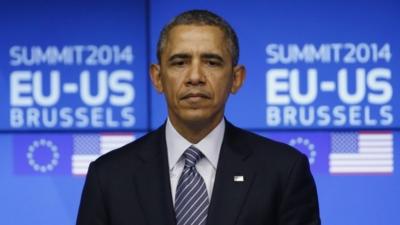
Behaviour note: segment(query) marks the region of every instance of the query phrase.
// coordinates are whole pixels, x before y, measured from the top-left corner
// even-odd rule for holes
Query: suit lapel
[[[246,145],[241,136],[237,134],[238,129],[227,122],[223,143],[221,149],[211,200],[208,213],[207,224],[211,225],[215,224],[222,225],[234,225],[240,212],[248,191],[255,177],[255,169],[253,169],[249,158],[251,154],[250,147]],[[134,181],[137,191],[137,197],[143,209],[145,217],[150,225],[172,225],[176,224],[175,214],[172,201],[165,134],[165,126],[161,126],[154,134],[147,144],[148,148],[140,152],[139,156],[142,160],[142,164],[138,166],[134,175]],[[240,181],[242,176],[244,181]],[[237,181],[234,180],[236,175]]]
[[[255,170],[252,168],[251,163],[248,159],[251,154],[250,147],[245,145],[244,141],[240,140],[240,135],[236,135],[237,129],[227,122],[226,127],[223,144],[222,144],[215,181],[208,214],[207,224],[211,225],[215,224],[222,225],[234,225],[236,221],[249,189],[254,179],[255,174]]]
[[[175,219],[175,215],[172,202],[170,183],[169,171],[165,138],[165,126],[163,126],[155,132],[154,137],[148,144],[149,148],[141,152],[140,157],[144,163],[136,170],[134,181],[137,188],[137,196],[142,206],[144,213],[149,225],[171,225],[176,224]]]

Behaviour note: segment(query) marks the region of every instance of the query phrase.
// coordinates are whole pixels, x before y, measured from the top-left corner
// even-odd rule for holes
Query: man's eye
[[[171,64],[171,65],[176,66],[181,66],[185,65],[185,61],[173,61]]]
[[[208,61],[207,62],[208,65],[214,67],[223,65],[220,63],[222,62],[217,61],[210,60]]]

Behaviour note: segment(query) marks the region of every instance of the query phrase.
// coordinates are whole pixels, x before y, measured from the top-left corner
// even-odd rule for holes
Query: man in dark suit
[[[150,71],[152,83],[157,90],[165,95],[168,107],[168,119],[164,125],[134,142],[102,156],[90,165],[83,192],[77,220],[77,225],[181,225],[185,224],[230,225],[320,225],[318,201],[315,184],[310,171],[307,158],[296,150],[288,146],[256,135],[238,128],[234,126],[224,119],[225,104],[230,93],[238,92],[245,78],[245,68],[238,64],[239,49],[236,34],[229,24],[220,17],[208,11],[200,10],[192,10],[179,15],[162,29],[157,48],[158,64],[151,65]]]

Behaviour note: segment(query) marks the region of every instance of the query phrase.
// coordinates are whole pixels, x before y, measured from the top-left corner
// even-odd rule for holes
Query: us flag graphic
[[[362,132],[340,132],[331,134],[331,152],[329,158],[329,171],[333,174],[392,174],[394,169],[393,164],[393,132],[376,132],[372,131],[370,132],[364,131]]]
[[[72,174],[77,175],[86,175],[90,162],[94,161],[100,156],[112,150],[120,147],[134,140],[135,140],[135,136],[129,133],[125,134],[117,134],[111,133],[109,134],[105,133],[103,134],[80,134],[74,135],[73,142],[72,167]]]

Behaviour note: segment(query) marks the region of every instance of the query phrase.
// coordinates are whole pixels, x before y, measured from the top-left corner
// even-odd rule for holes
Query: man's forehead
[[[193,51],[200,50],[205,51],[210,53],[221,54],[226,50],[226,43],[223,31],[219,27],[215,26],[203,25],[178,25],[170,30],[167,38],[166,45],[166,51],[170,54],[174,54],[175,52],[184,53],[189,53]]]

